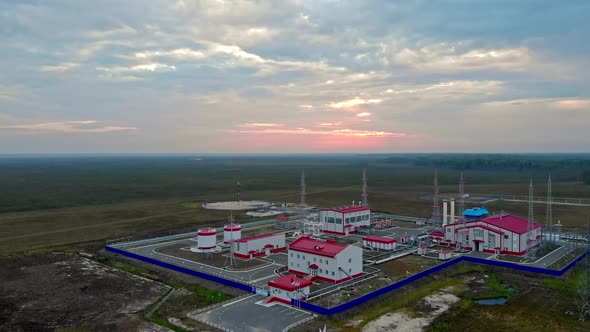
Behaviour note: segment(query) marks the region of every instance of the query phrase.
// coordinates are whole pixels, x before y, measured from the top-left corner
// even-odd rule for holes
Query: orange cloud
[[[367,117],[371,115],[371,113],[367,112],[364,112],[356,114],[357,117]]]
[[[284,126],[284,124],[276,123],[244,123],[246,124],[242,124],[238,127],[245,128],[279,128]]]

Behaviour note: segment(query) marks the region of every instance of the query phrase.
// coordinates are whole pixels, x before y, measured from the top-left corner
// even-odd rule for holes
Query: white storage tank
[[[216,247],[216,229],[212,228],[207,227],[207,228],[200,229],[197,234],[198,234],[198,249],[203,250],[207,250],[212,249]]]
[[[236,241],[241,239],[241,226],[238,224],[234,223],[230,223],[224,226],[224,243],[228,243],[231,241]]]

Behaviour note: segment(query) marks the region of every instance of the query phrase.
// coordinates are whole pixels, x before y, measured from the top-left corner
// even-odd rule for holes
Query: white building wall
[[[339,270],[339,266],[352,276],[363,272],[362,267],[362,249],[352,245],[349,246],[333,258],[304,252],[300,252],[290,248],[288,255],[288,268],[292,270],[308,274],[313,273],[308,267],[313,264],[318,265],[317,276],[330,279],[340,280],[348,277]]]
[[[328,231],[340,233],[344,233],[344,225],[348,224],[352,224],[357,227],[370,225],[370,210],[346,213],[337,212],[327,210],[329,211],[320,211],[320,221],[322,224],[322,229]]]
[[[278,288],[272,287],[271,285],[270,290],[270,296],[276,297],[290,302],[292,298],[293,299],[302,299],[300,298],[309,296],[310,291],[310,287],[309,286],[301,288],[301,289],[293,291],[289,291]]]
[[[267,237],[250,240],[246,242],[234,242],[234,252],[245,255],[249,255],[249,250],[254,250],[259,252],[263,252],[266,244],[270,244],[274,245],[274,249],[279,248],[283,248],[286,246],[285,241],[285,234],[278,234],[271,237]]]

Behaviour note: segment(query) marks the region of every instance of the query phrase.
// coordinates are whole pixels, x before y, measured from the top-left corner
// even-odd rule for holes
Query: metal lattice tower
[[[236,197],[238,202],[240,202],[240,183],[238,179],[237,184],[237,197]]]
[[[459,188],[459,215],[462,216],[465,209],[465,197],[464,184],[465,184],[463,176],[463,172],[460,173]]]
[[[552,227],[553,223],[552,216],[552,186],[551,175],[549,174],[547,185],[547,200],[546,221],[546,226],[548,227]]]
[[[300,205],[306,205],[306,191],[305,174],[303,170],[302,170],[301,174],[300,187]]]
[[[528,221],[532,222],[534,221],[534,217],[533,212],[534,214],[533,207],[533,196],[534,198],[533,186],[532,177],[530,180],[528,196]]]
[[[362,175],[362,195],[361,193],[362,201],[362,206],[364,207],[368,207],[368,202],[367,185],[367,181],[366,170],[367,169],[363,168]]]
[[[234,252],[233,228],[234,226],[235,228],[235,219],[233,216],[233,211],[230,211],[230,215],[228,219],[229,223],[231,227],[229,243],[229,253],[226,260],[226,265],[228,260],[229,260],[229,266],[235,266],[236,264]]]
[[[433,225],[440,225],[442,221],[441,218],[440,208],[439,201],[439,189],[438,174],[436,169],[435,169],[433,185],[434,194],[433,195],[433,207],[432,216],[431,220]]]
[[[533,211],[533,206],[534,208],[533,201],[534,195],[532,177],[530,180],[528,196],[528,213],[527,236],[527,245],[526,249],[527,253],[527,257],[532,259],[536,256],[536,252],[538,248],[536,235],[534,231],[535,227]]]

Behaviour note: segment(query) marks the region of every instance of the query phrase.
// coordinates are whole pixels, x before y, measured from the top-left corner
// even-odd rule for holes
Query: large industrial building
[[[282,251],[286,249],[285,236],[284,232],[279,234],[264,234],[246,238],[242,238],[233,242],[233,251],[235,256],[237,257],[249,259],[255,257],[263,256]]]
[[[508,214],[502,214],[461,222],[452,223],[444,226],[444,239],[440,243],[469,250],[480,251],[489,253],[519,255],[524,255],[528,249],[540,245],[541,236],[541,225],[525,219]]]
[[[348,235],[356,232],[361,227],[366,226],[370,226],[370,209],[362,206],[351,206],[349,207],[345,207],[325,209],[320,210],[320,222],[322,225],[323,232],[341,235]]]
[[[316,240],[304,235],[289,245],[288,260],[288,265],[289,271],[298,275],[304,275],[308,279],[318,279],[336,283],[342,282],[363,275],[363,250],[359,247],[351,245],[344,245],[338,244],[332,241],[325,242]]]

